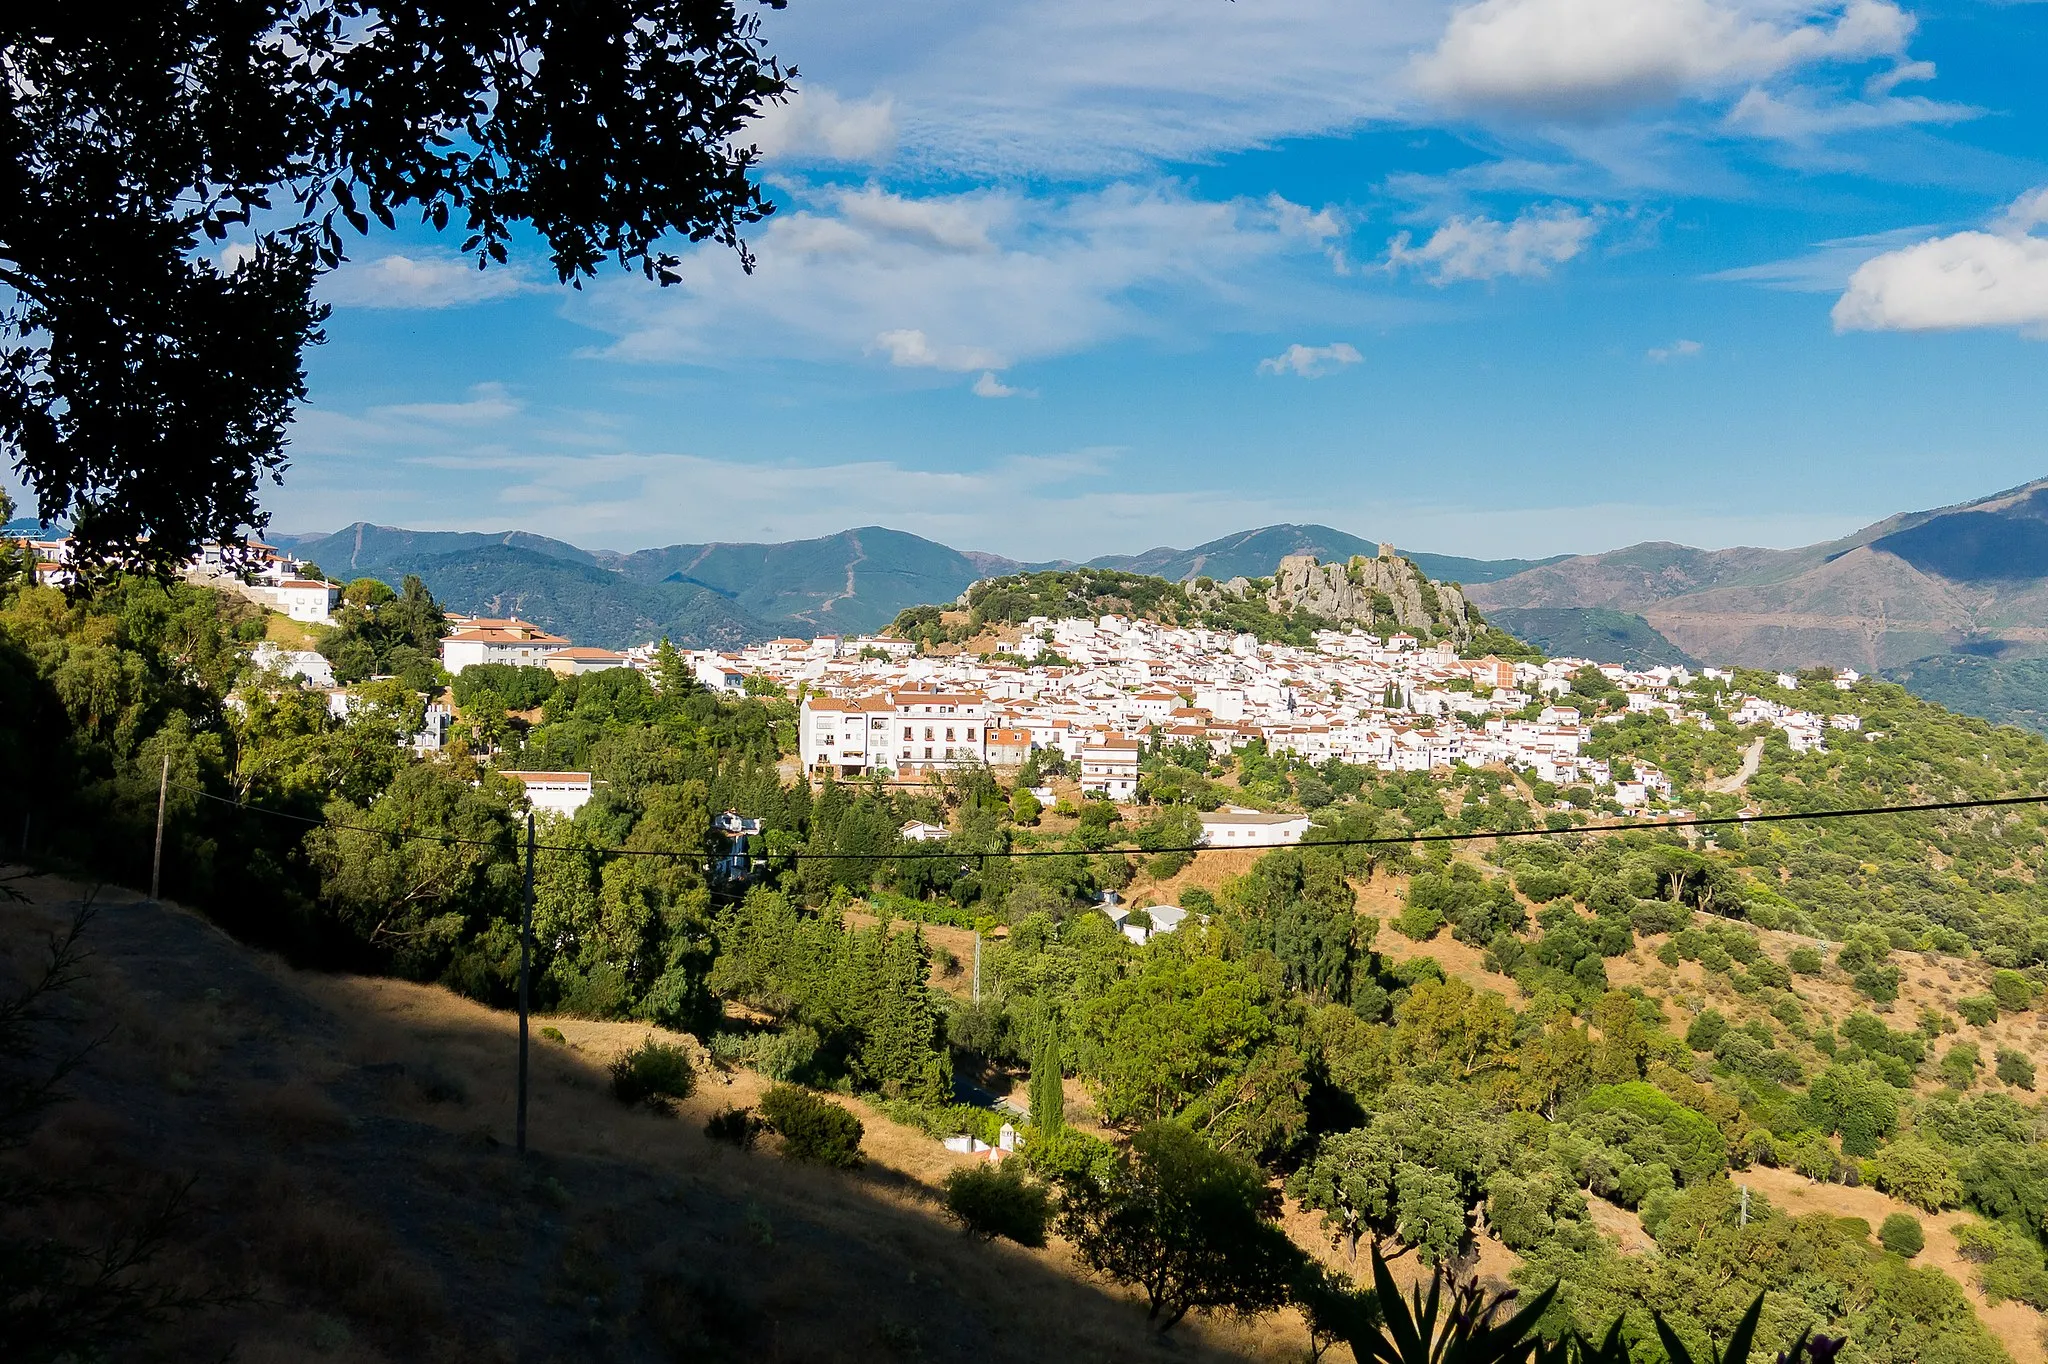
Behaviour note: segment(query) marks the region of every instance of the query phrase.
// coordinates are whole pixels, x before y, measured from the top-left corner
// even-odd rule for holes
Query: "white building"
[[[260,582],[242,589],[249,597],[301,623],[332,625],[334,611],[338,608],[343,590],[340,585],[295,578],[287,578],[275,584]]]
[[[899,831],[899,835],[904,841],[920,843],[941,842],[950,838],[950,831],[943,827],[914,820],[906,823]]]
[[[1199,815],[1203,830],[1202,844],[1213,847],[1259,847],[1298,844],[1311,826],[1308,815],[1272,814],[1227,807],[1219,811]]]
[[[1190,911],[1171,905],[1157,905],[1140,908],[1117,904],[1105,904],[1101,908],[1123,935],[1136,945],[1143,946],[1151,937],[1176,931],[1191,915]]]
[[[591,800],[593,793],[593,782],[591,773],[504,771],[500,775],[521,783],[530,806],[536,811],[550,811],[570,818]]]
[[[545,667],[550,656],[571,646],[567,638],[553,635],[530,623],[516,619],[473,618],[462,621],[460,627],[441,641],[442,664],[452,675],[472,666],[488,663],[501,663],[519,666]]]
[[[1137,740],[1100,733],[1090,736],[1080,751],[1081,775],[1079,784],[1083,790],[1101,792],[1116,801],[1127,800],[1134,795],[1138,783],[1141,746]]]
[[[258,643],[249,660],[257,668],[275,672],[285,677],[299,680],[313,687],[324,689],[334,688],[336,684],[330,661],[315,650],[284,650],[268,640]]]
[[[908,688],[878,696],[833,697],[806,694],[799,712],[799,752],[806,770],[852,778],[868,772],[908,773],[915,770],[980,765],[986,762],[989,720],[988,700],[983,694]]]
[[[542,661],[544,666],[562,676],[571,676],[629,666],[630,662],[625,654],[589,646],[573,646],[556,649],[547,654]]]

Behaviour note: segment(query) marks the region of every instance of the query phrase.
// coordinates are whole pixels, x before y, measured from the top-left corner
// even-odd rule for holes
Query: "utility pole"
[[[1744,1183],[1741,1188],[1740,1224],[1746,1228],[1749,1219],[1750,1197],[1750,1191],[1748,1185]]]
[[[522,1156],[526,1153],[527,1141],[529,1023],[529,973],[534,894],[534,872],[535,842],[533,814],[529,810],[526,823],[526,853],[520,948],[520,966],[518,1008],[518,1041],[516,1151]]]
[[[160,899],[160,875],[167,794],[169,755],[167,750],[164,757],[160,781],[159,800],[156,823],[150,900],[153,904]]]
[[[973,988],[973,1002],[977,1004],[981,1001],[981,937],[978,928],[974,933]]]

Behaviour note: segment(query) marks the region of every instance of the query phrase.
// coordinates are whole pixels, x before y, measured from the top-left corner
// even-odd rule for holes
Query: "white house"
[[[1127,800],[1134,794],[1138,783],[1141,746],[1137,740],[1097,732],[1088,739],[1080,753],[1082,771],[1079,784],[1084,791],[1096,791],[1107,795],[1113,800]]]
[[[266,640],[258,644],[252,652],[250,660],[256,667],[302,681],[313,687],[324,689],[334,688],[336,684],[331,664],[323,655],[311,650],[282,650],[275,643]]]
[[[441,641],[442,664],[453,675],[471,666],[487,663],[503,663],[518,666],[545,666],[550,655],[571,646],[567,638],[553,635],[530,623],[516,619],[475,618],[464,621],[461,627]]]
[[[914,820],[903,825],[899,831],[899,835],[904,841],[920,843],[945,841],[950,838],[950,831],[943,827]]]
[[[287,578],[275,583],[257,583],[242,589],[249,597],[286,615],[293,620],[313,624],[331,624],[343,590],[340,585],[295,578]]]
[[[1310,818],[1306,815],[1265,813],[1228,807],[1216,812],[1200,814],[1203,845],[1214,847],[1259,847],[1298,844],[1310,828]]]
[[[1104,904],[1101,908],[1115,926],[1133,943],[1142,946],[1153,936],[1176,931],[1191,916],[1191,912],[1180,907],[1171,905],[1157,905],[1141,908],[1117,904]]]
[[[593,793],[592,774],[585,772],[542,772],[506,771],[499,774],[522,784],[528,802],[535,811],[548,811],[571,817],[591,800]]]

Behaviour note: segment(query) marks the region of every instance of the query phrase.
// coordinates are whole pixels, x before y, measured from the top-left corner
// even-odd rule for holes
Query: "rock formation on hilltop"
[[[1206,597],[1247,598],[1257,594],[1277,613],[1304,613],[1343,625],[1353,625],[1383,633],[1401,629],[1425,637],[1436,635],[1462,644],[1484,623],[1458,586],[1431,581],[1414,562],[1396,555],[1390,545],[1382,545],[1376,558],[1354,555],[1347,563],[1321,563],[1312,555],[1283,556],[1272,580],[1254,580],[1238,577],[1219,584],[1199,578],[1187,588],[1191,599],[1199,603]]]

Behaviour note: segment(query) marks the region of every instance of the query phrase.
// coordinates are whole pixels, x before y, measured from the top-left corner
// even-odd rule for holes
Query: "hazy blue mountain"
[[[1697,666],[1697,662],[1654,629],[1642,616],[1598,608],[1505,608],[1488,612],[1487,621],[1555,657],[1579,657],[1640,667],[1663,665]]]
[[[775,544],[737,543],[677,545],[635,552],[617,560],[618,571],[635,580],[697,584],[723,596],[751,614],[805,628],[805,633],[866,632],[882,628],[907,606],[951,601],[979,578],[1016,571],[1023,566],[989,555],[969,555],[908,533],[870,526],[816,539]]]
[[[781,623],[762,620],[714,591],[697,584],[637,581],[605,568],[500,542],[410,560],[403,571],[418,573],[438,599],[452,610],[495,616],[517,616],[569,637],[579,644],[619,649],[667,636],[679,646],[729,648],[786,633]]]
[[[564,542],[522,531],[483,533],[418,531],[356,523],[330,535],[273,536],[270,542],[316,564],[332,578],[343,582],[359,576],[381,577],[418,571],[416,565],[429,558],[503,545],[570,562],[594,566],[598,556]]]
[[[1186,550],[1162,547],[1134,555],[1104,556],[1088,561],[1088,566],[1144,573],[1182,582],[1203,575],[1220,581],[1240,576],[1251,578],[1272,576],[1284,556],[1309,553],[1324,562],[1342,562],[1356,555],[1376,556],[1380,544],[1325,526],[1313,524],[1281,524],[1233,534]],[[1485,560],[1400,550],[1401,554],[1414,562],[1432,579],[1470,584],[1495,581],[1562,558]]]

